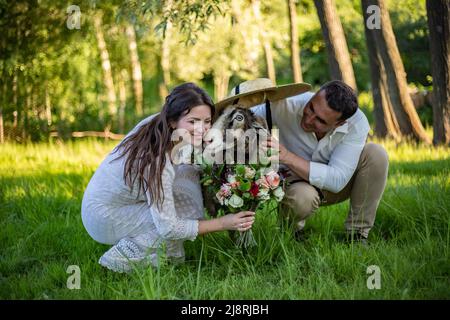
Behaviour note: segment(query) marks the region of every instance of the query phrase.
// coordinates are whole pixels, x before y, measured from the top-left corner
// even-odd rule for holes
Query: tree
[[[2,91],[2,94],[0,100],[0,145],[2,142],[3,144],[5,139],[4,136],[4,128],[3,111],[3,107],[7,102],[7,86],[5,81],[3,79],[0,83]]]
[[[263,19],[261,15],[260,0],[251,0],[251,3],[253,10],[255,18],[259,27],[261,41],[263,45],[264,50],[266,59],[266,64],[268,77],[272,80],[273,83],[276,83],[276,75],[273,56],[271,43],[266,31]]]
[[[173,82],[186,81],[199,82],[206,78],[212,79],[214,87],[214,101],[222,100],[228,93],[229,81],[233,75],[234,84],[247,79],[253,79],[259,75],[260,61],[264,59],[264,53],[259,38],[259,31],[250,2],[238,0],[231,0],[231,8],[224,17],[211,17],[210,26],[207,30],[198,34],[195,44],[187,46],[180,45],[182,34],[173,32],[171,43],[171,70],[174,78]]]
[[[377,52],[372,35],[366,27],[365,29],[366,40],[369,58],[373,100],[374,100],[375,135],[382,138],[388,137],[393,139],[398,142],[400,141],[402,136],[397,119],[394,112],[392,104],[388,96],[389,92],[387,91],[388,85],[383,62],[380,55]],[[367,17],[365,16],[365,21],[367,21]]]
[[[203,31],[208,28],[209,24],[210,18],[218,15],[222,15],[224,10],[228,7],[228,2],[220,0],[203,0],[175,1],[171,0],[165,1],[129,0],[122,0],[119,10],[119,16],[125,16],[130,22],[136,22],[140,17],[149,18],[149,21],[156,18],[160,22],[155,26],[155,31],[166,30],[167,24],[172,24],[174,28],[184,35],[186,43],[194,44],[197,40],[198,35]]]
[[[434,133],[433,142],[435,145],[440,144],[450,144],[450,49],[450,26],[449,22],[450,0],[427,0],[426,3],[429,29],[430,45],[430,52],[432,64],[433,88],[433,123]]]
[[[118,87],[119,89],[119,110],[118,114],[119,126],[119,132],[124,134],[125,130],[125,118],[126,96],[126,88],[125,83],[127,82],[128,78],[128,74],[126,70],[127,69],[122,69],[119,75]]]
[[[386,111],[392,109],[393,115],[385,115],[384,118],[388,117],[396,118],[402,135],[413,137],[426,143],[431,143],[430,139],[427,135],[421,123],[410,96],[408,90],[405,71],[396,42],[395,36],[393,32],[388,11],[384,0],[361,0],[368,44],[371,40],[375,46],[371,49],[375,51],[369,55],[369,58],[377,57],[377,62],[371,62],[371,66],[379,69],[374,72],[383,80],[381,82],[373,83],[373,87],[381,86],[380,91],[382,98],[376,97],[374,92],[374,103],[387,103],[389,106],[375,106],[380,110]],[[374,14],[370,14],[372,9],[376,10]],[[372,22],[379,19],[379,24]]]
[[[163,29],[163,33],[161,41],[161,58],[160,62],[162,71],[163,78],[163,82],[159,86],[159,93],[162,100],[168,95],[169,91],[169,87],[171,82],[170,63],[170,56],[171,52],[170,47],[170,41],[172,38],[172,29],[173,25],[171,20],[169,18],[165,24]],[[164,5],[164,9],[163,10],[165,13],[163,17],[172,11],[174,4],[172,0],[168,0]]]
[[[4,126],[3,117],[2,106],[0,106],[0,143],[4,143]]]
[[[126,35],[128,40],[128,44],[130,53],[130,57],[132,70],[133,88],[135,100],[135,107],[137,116],[143,116],[143,95],[142,74],[137,47],[136,35],[135,30],[133,26],[127,23],[126,30]]]
[[[117,112],[116,100],[117,101],[112,74],[111,65],[109,55],[104,38],[102,27],[102,16],[98,15],[94,15],[93,22],[94,22],[95,32],[97,39],[97,43],[101,58],[102,66],[103,73],[104,85],[106,89],[108,105],[108,112],[109,116],[115,116]]]
[[[287,0],[290,28],[290,40],[291,60],[291,64],[294,82],[303,82],[303,80],[300,59],[299,44],[297,28],[297,16],[296,9],[295,0]]]
[[[324,39],[326,44],[328,55],[329,66],[331,78],[343,81],[355,90],[357,89],[356,82],[348,48],[343,28],[336,10],[334,0],[314,0],[319,18]]]

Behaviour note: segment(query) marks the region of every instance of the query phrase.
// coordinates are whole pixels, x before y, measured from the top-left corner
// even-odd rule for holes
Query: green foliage
[[[22,1],[0,1],[0,24],[2,31],[0,42],[0,99],[8,138],[18,141],[29,140],[47,140],[51,131],[58,131],[63,137],[73,131],[92,130],[102,131],[109,123],[113,132],[119,132],[119,122],[117,118],[110,119],[99,50],[93,20],[94,15],[101,14],[103,23],[102,27],[108,51],[117,98],[119,94],[118,83],[124,70],[126,74],[125,132],[129,130],[140,120],[135,113],[131,64],[127,38],[124,31],[127,24],[133,23],[137,33],[137,44],[143,79],[144,95],[144,111],[146,115],[159,111],[164,100],[160,86],[163,81],[161,63],[163,35],[168,34],[170,81],[166,85],[170,88],[182,82],[193,81],[205,88],[216,99],[218,86],[221,81],[232,87],[243,80],[266,76],[265,58],[259,35],[259,30],[249,1],[240,0],[224,1],[213,0],[199,1],[173,1],[169,9],[170,2],[134,0],[92,1],[78,1],[81,12],[81,29],[69,30],[66,26],[68,4],[46,0]],[[388,1],[392,23],[409,82],[429,87],[431,83],[425,0]],[[298,27],[301,61],[304,80],[316,88],[330,79],[325,45],[313,1],[303,0],[297,2]],[[293,82],[290,62],[288,10],[285,0],[261,1],[261,12],[265,30],[273,48],[278,84]],[[346,36],[359,90],[370,91],[370,74],[359,0],[336,0],[336,5]],[[431,123],[431,109],[422,109],[419,114],[426,124]]]
[[[389,3],[390,16],[400,53],[407,75],[408,82],[420,84],[428,87],[431,83],[426,76],[431,75],[431,66],[427,19],[425,0],[416,0],[394,1],[390,0]]]
[[[122,16],[134,24],[143,19],[154,18],[160,20],[154,28],[155,33],[165,37],[168,26],[172,24],[184,35],[186,43],[194,44],[199,34],[209,28],[210,18],[223,14],[223,10],[227,9],[227,3],[230,1],[211,0],[193,1],[168,1],[130,0],[126,0],[121,2],[117,17],[118,22]]]

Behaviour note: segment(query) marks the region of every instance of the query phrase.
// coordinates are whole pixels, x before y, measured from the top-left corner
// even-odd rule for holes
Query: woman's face
[[[191,139],[191,143],[195,146],[200,146],[202,143],[204,134],[210,129],[211,125],[211,110],[209,106],[205,105],[200,105],[194,107],[185,115],[180,118],[175,125],[173,129],[182,129],[186,130],[190,133]]]

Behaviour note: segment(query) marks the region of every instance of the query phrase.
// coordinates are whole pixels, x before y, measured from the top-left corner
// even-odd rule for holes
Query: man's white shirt
[[[336,193],[342,190],[350,180],[354,173],[358,163],[360,155],[365,144],[370,128],[367,118],[360,109],[342,125],[327,134],[318,141],[314,132],[305,132],[300,124],[305,106],[314,95],[311,91],[299,95],[271,103],[272,124],[279,129],[279,140],[288,150],[310,162],[309,183],[317,188],[326,190]],[[250,108],[256,115],[266,118],[265,104]],[[298,178],[292,170],[291,175]]]

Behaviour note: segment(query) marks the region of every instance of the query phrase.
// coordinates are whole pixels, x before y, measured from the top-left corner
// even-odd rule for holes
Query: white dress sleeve
[[[162,185],[164,193],[164,200],[160,210],[154,201],[153,203],[151,196],[147,190],[147,200],[151,208],[151,212],[154,224],[160,236],[165,240],[194,240],[198,234],[198,219],[186,218],[182,218],[180,214],[176,212],[173,190],[175,179],[175,172],[170,160],[167,160],[165,167],[162,172]]]

